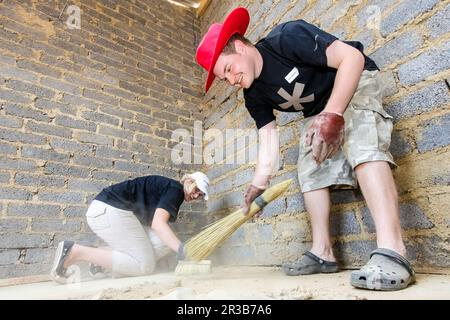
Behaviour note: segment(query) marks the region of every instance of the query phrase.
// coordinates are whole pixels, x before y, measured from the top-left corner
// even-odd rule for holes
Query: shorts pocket
[[[86,215],[88,224],[93,231],[109,228],[110,226],[110,222],[108,218],[107,212],[107,208],[105,207],[100,208],[96,207],[92,208],[90,207]]]
[[[384,109],[382,105],[378,100],[378,99],[371,97],[365,97],[365,100],[363,104],[361,103],[354,103],[350,102],[351,107],[352,107],[356,110],[367,110],[378,113],[380,115],[384,118],[387,119],[393,119],[393,117],[387,113]]]

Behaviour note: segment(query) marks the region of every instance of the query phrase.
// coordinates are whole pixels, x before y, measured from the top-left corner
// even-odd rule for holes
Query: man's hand
[[[313,157],[317,163],[321,163],[326,159],[333,156],[337,152],[343,141],[344,135],[344,126],[345,122],[343,116],[335,113],[327,112],[322,112],[316,116],[311,125],[307,130],[306,137],[306,143],[309,147],[312,143],[312,149]]]
[[[255,186],[252,184],[251,183],[244,193],[244,202],[243,211],[245,216],[247,214],[254,199],[264,192],[264,189],[259,188]]]

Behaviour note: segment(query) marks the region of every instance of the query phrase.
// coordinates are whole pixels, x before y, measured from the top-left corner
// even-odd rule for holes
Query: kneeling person
[[[67,279],[67,267],[81,261],[89,262],[93,266],[111,271],[114,277],[147,275],[153,272],[157,261],[167,254],[172,250],[176,252],[179,259],[184,257],[184,246],[172,230],[168,223],[176,220],[180,206],[185,201],[190,201],[202,198],[208,200],[208,190],[209,180],[206,175],[200,172],[184,175],[180,182],[163,176],[152,175],[125,181],[103,189],[92,202],[88,209],[86,216],[89,227],[108,244],[109,248],[95,248],[76,244],[72,241],[61,241],[58,245],[53,266],[51,272],[52,279],[59,283],[65,283]]]

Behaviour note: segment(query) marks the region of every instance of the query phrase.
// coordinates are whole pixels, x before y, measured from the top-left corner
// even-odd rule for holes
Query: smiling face
[[[249,88],[259,73],[258,72],[258,66],[256,52],[258,51],[252,46],[248,46],[239,40],[235,40],[234,43],[235,53],[222,53],[219,57],[216,63],[213,71],[216,77],[223,81],[228,81],[231,85],[243,88]]]
[[[186,202],[189,202],[195,200],[199,200],[203,198],[204,197],[204,193],[198,189],[194,180],[190,179],[185,180],[183,185],[184,193],[184,198]]]

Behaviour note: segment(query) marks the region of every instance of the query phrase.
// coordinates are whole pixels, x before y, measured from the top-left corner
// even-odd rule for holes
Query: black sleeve
[[[273,45],[278,46],[278,48],[285,57],[294,61],[309,65],[323,67],[327,67],[327,63],[326,50],[328,46],[338,38],[303,20],[298,20],[286,23],[280,31],[279,35],[274,40]]]
[[[163,194],[158,203],[157,208],[165,209],[170,215],[169,221],[172,222],[176,220],[178,213],[180,207],[184,199],[184,195],[183,191],[175,188],[168,188],[167,193]]]
[[[259,129],[263,127],[277,118],[274,115],[273,110],[274,109],[266,107],[263,105],[252,107],[248,106],[246,102],[247,111],[248,110],[251,116],[255,121],[258,130]]]
[[[258,98],[262,95],[256,95],[253,91],[252,93],[244,91],[245,106],[253,119],[254,119],[257,127],[259,129],[272,121],[276,119],[276,118],[273,112],[273,108],[265,103],[264,104],[264,99]]]

